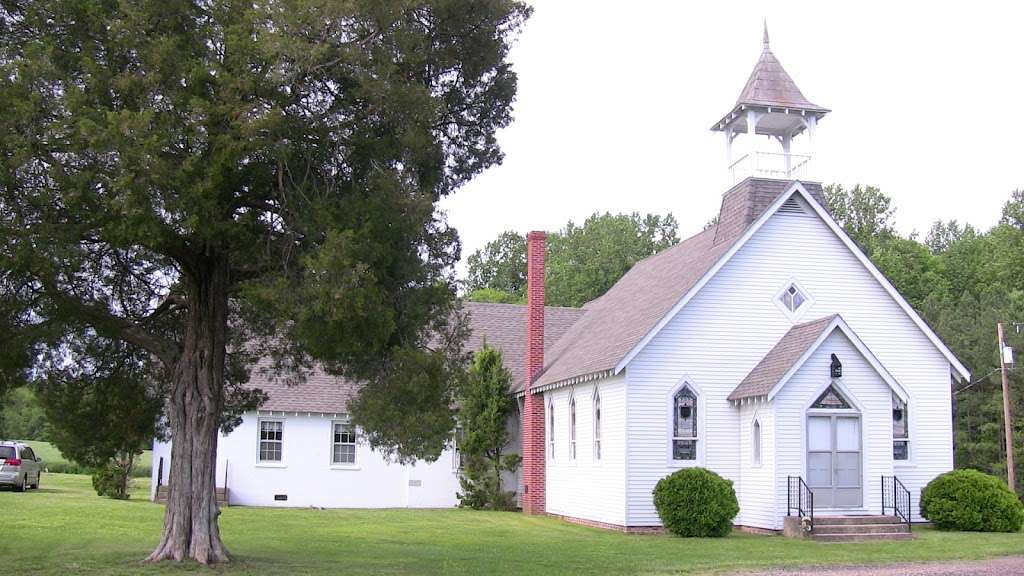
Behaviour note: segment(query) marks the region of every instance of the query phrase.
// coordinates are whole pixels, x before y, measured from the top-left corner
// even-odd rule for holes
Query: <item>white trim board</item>
[[[795,194],[799,194],[817,215],[855,256],[908,316],[946,358],[962,380],[970,380],[970,372],[955,356],[925,321],[917,313],[882,273],[867,257],[824,208],[810,195],[799,181],[794,181],[790,188],[778,197],[732,246],[649,332],[632,349],[613,369],[612,374],[619,374],[647,345],[700,291],[764,225],[778,210],[781,205]]]

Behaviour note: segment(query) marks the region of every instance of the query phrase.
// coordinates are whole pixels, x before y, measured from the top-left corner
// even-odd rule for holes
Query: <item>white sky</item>
[[[814,172],[823,183],[871,183],[893,198],[900,230],[926,232],[933,220],[955,218],[986,229],[997,221],[1000,208],[1014,188],[1024,188],[1024,39],[1024,2],[966,3],[856,2],[841,6],[828,2],[616,2],[539,0],[510,57],[520,77],[514,123],[498,135],[506,159],[440,204],[463,240],[463,259],[504,230],[557,230],[569,219],[579,222],[595,211],[675,213],[683,239],[696,232],[718,211],[721,195],[728,188],[723,135],[708,128],[731,110],[761,51],[762,18],[767,18],[772,50],[809,101],[833,110],[817,126]]]

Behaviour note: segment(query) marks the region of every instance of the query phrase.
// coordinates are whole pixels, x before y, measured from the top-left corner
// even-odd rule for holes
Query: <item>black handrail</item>
[[[891,509],[894,515],[907,525],[908,532],[912,531],[911,515],[911,493],[899,479],[895,476],[883,476],[881,477],[882,489],[882,514],[885,515],[887,511]]]
[[[787,516],[791,516],[795,510],[799,518],[809,517],[810,529],[812,532],[814,528],[814,495],[812,491],[800,476],[788,476],[787,505]]]

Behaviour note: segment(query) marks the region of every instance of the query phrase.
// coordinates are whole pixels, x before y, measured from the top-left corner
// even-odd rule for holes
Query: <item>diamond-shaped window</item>
[[[795,284],[791,284],[779,297],[782,303],[791,313],[795,312],[806,302],[807,298]]]

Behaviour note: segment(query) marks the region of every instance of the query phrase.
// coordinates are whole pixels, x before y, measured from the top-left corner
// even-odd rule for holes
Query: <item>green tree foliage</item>
[[[921,515],[930,521],[940,530],[995,532],[1019,532],[1024,524],[1024,505],[1002,480],[975,470],[956,470],[942,474],[935,478],[922,490],[920,502]]]
[[[250,368],[260,356],[272,359],[271,373],[301,374],[314,363],[366,383],[352,414],[376,447],[404,459],[439,456],[454,424],[450,373],[462,369],[461,348],[452,325],[459,242],[434,203],[503,158],[494,133],[510,123],[517,79],[507,60],[510,44],[531,10],[515,0],[183,1],[40,0],[0,2],[0,228],[0,325],[8,339],[0,352],[2,381],[22,381],[34,359],[89,339],[120,342],[154,359],[152,379],[167,382],[167,415],[173,438],[170,491],[163,537],[150,559],[228,560],[217,525],[213,471],[218,433],[228,413],[257,399],[245,386]],[[34,375],[53,365],[35,365]]]
[[[664,216],[656,215],[595,213],[579,225],[569,221],[565,228],[548,236],[546,298],[549,305],[578,307],[602,295],[637,262],[679,242],[677,221],[671,213]],[[514,232],[507,231],[469,257],[467,286],[470,300],[488,301],[496,295],[492,292],[481,292],[485,289],[496,290],[521,301],[525,296],[526,276],[525,237]]]
[[[468,269],[467,288],[474,294],[482,290],[488,289],[516,297],[524,297],[526,287],[526,237],[512,231],[504,231],[494,240],[487,243],[484,248],[476,251],[467,258]]]
[[[164,431],[158,426],[165,396],[149,378],[153,371],[146,365],[151,361],[148,356],[122,343],[96,339],[84,342],[80,346],[63,349],[53,361],[60,364],[48,370],[46,381],[41,384],[40,401],[50,422],[50,439],[65,457],[81,465],[95,470],[93,480],[98,494],[123,499],[128,497],[129,483],[137,456]]]
[[[525,297],[515,295],[491,288],[479,288],[466,295],[467,300],[475,302],[496,303],[519,304],[524,304],[526,301]]]
[[[832,215],[866,254],[871,255],[877,244],[892,238],[896,234],[893,225],[894,208],[891,207],[891,199],[874,186],[863,186],[859,184],[848,190],[840,184],[832,184],[824,187],[824,194]]]
[[[48,440],[49,428],[46,416],[34,390],[28,386],[12,389],[0,402],[0,438],[5,439],[30,440]]]
[[[875,187],[857,187],[847,191],[837,184],[826,188],[831,212],[895,286],[923,316],[955,353],[973,372],[973,382],[960,384],[955,392],[956,466],[974,468],[1002,477],[1006,475],[1001,388],[995,331],[997,322],[1024,321],[1024,194],[1015,190],[1004,207],[998,224],[985,233],[956,221],[936,222],[926,235],[923,245],[915,237],[903,238],[894,231],[891,200]],[[1024,372],[1013,370],[1010,374],[1013,407],[1016,414],[1024,414]],[[1024,420],[1017,418],[1015,428],[1015,452],[1019,478],[1024,476]],[[1007,333],[1008,345],[1024,352],[1024,336],[1011,329]]]
[[[725,537],[732,531],[732,522],[739,511],[738,501],[731,481],[724,478],[712,471],[699,467],[681,469],[660,480],[656,485],[653,492],[655,506],[665,528],[677,536],[690,537]]]
[[[511,440],[508,424],[510,418],[514,417],[514,399],[508,394],[513,377],[503,364],[502,352],[485,344],[475,355],[460,395],[459,420],[460,424],[459,447],[462,463],[460,482],[462,491],[459,495],[461,505],[477,509],[511,510],[515,505],[515,493],[503,490],[501,483],[502,472],[514,473],[520,462],[520,455],[504,453]]]

